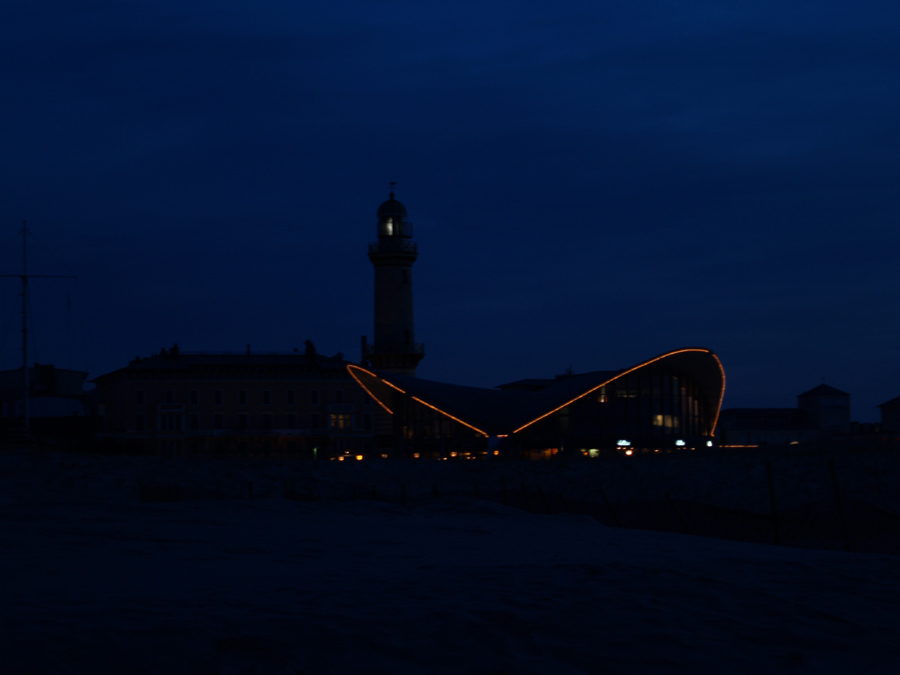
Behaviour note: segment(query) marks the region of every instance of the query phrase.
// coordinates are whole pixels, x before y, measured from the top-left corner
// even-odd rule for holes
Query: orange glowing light
[[[385,411],[392,415],[393,415],[393,411],[374,393],[369,388],[364,385],[362,381],[354,372],[354,370],[358,370],[374,378],[379,379],[377,375],[361,367],[352,364],[348,364],[347,369],[351,376]]]
[[[489,434],[458,418],[414,396],[411,396],[412,399],[422,404],[469,428],[480,434],[486,438],[488,438]]]
[[[362,461],[363,459],[363,455],[356,455],[355,457],[357,461]]]
[[[724,370],[718,357],[710,350],[699,348],[686,348],[673,351],[659,356],[626,370],[588,390],[548,412],[543,414],[512,431],[513,435],[543,419],[557,412],[563,408],[586,396],[618,379],[622,378],[630,373],[664,359],[680,353],[693,352],[709,353],[715,360],[722,375],[722,388],[711,433],[715,428],[717,423],[722,400],[724,396],[724,388],[725,380]]]
[[[725,372],[720,360],[718,358],[712,351],[708,352],[712,355],[720,371],[722,380],[722,386],[714,420],[709,433],[711,436],[714,434],[718,421],[721,410],[722,401],[723,401],[726,382]]]

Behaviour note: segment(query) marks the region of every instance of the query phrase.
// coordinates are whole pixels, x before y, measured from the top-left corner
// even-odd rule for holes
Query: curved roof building
[[[382,445],[403,455],[436,456],[464,453],[506,452],[512,455],[551,455],[562,451],[591,453],[615,447],[655,448],[698,447],[712,441],[726,382],[720,359],[708,349],[686,348],[668,352],[627,369],[561,376],[553,380],[524,380],[492,389],[446,384],[348,364],[349,373],[391,416],[393,429]]]

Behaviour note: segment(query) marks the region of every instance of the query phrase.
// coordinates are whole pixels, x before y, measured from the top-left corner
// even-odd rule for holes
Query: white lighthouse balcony
[[[369,244],[369,254],[394,253],[403,253],[417,255],[417,246],[416,242],[405,239],[388,239],[386,238]]]
[[[387,344],[365,344],[365,356],[384,354],[420,354],[424,355],[424,344],[420,343],[413,343],[409,344],[403,343],[391,343]]]

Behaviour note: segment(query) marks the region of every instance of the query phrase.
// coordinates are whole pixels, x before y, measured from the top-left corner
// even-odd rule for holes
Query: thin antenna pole
[[[27,322],[28,290],[27,257],[27,222],[23,221],[22,235],[23,245],[23,258],[21,282],[22,304],[22,351],[23,383],[23,404],[24,428],[26,435],[30,434],[30,387],[28,365],[28,326]]]
[[[22,274],[0,274],[0,278],[19,278],[21,282],[22,308],[22,358],[23,380],[23,408],[24,430],[27,436],[30,436],[30,388],[28,364],[28,282],[30,278],[73,278],[77,280],[77,276],[65,275],[29,275],[27,264],[27,222],[23,220],[22,235],[22,257]]]

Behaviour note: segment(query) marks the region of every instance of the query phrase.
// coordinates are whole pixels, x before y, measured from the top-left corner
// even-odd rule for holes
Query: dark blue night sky
[[[725,406],[793,406],[797,394],[824,382],[852,394],[854,419],[876,420],[876,405],[900,394],[900,230],[900,39],[900,5],[888,2],[526,2],[240,2],[184,0],[151,2],[6,0],[0,7],[0,272],[18,273],[21,220],[34,232],[32,272],[79,275],[78,282],[34,280],[35,359],[102,374],[175,343],[190,351],[288,351],[311,338],[321,352],[359,359],[359,337],[372,332],[372,268],[365,254],[391,179],[409,212],[421,253],[415,268],[416,338],[427,346],[419,377],[483,386],[529,377],[630,366],[675,347],[700,346],[716,350],[728,373]],[[0,279],[1,366],[18,364],[17,284]]]

